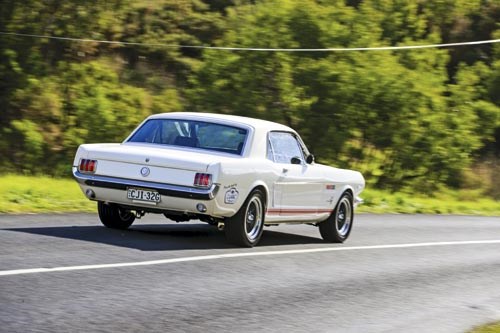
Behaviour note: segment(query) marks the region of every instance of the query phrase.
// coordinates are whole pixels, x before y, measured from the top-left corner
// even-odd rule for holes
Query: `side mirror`
[[[292,157],[291,160],[291,164],[300,164],[298,165],[302,164],[302,160],[300,158],[296,157]]]
[[[314,163],[315,160],[314,155],[310,154],[306,157],[306,162],[307,164],[311,164]]]

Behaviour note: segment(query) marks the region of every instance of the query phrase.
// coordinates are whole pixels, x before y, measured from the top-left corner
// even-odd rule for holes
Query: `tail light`
[[[211,174],[201,173],[196,173],[194,180],[194,186],[205,187],[210,187],[212,183],[212,176]]]
[[[85,173],[95,173],[97,165],[97,160],[85,159],[80,159],[79,167],[79,171]]]

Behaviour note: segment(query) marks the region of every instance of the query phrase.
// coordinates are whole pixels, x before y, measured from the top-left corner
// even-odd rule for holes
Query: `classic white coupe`
[[[330,242],[343,242],[348,238],[353,224],[354,208],[361,200],[358,196],[365,186],[364,178],[359,172],[335,168],[316,163],[297,133],[292,129],[277,123],[243,117],[216,114],[180,112],[152,115],[138,126],[122,144],[84,144],[79,147],[73,163],[73,174],[88,199],[97,201],[99,218],[106,227],[124,229],[146,213],[163,213],[167,218],[178,222],[196,219],[215,225],[224,230],[228,241],[242,246],[251,247],[258,243],[262,235],[264,226],[286,223],[305,223],[318,226],[324,240]]]

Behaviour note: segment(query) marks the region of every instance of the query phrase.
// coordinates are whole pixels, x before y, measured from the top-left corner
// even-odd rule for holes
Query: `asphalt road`
[[[69,215],[46,215],[0,216],[0,332],[463,332],[475,325],[500,319],[500,218],[450,216],[358,215],[350,239],[343,245],[323,243],[315,226],[287,225],[266,229],[260,246],[252,249],[236,248],[226,244],[223,233],[205,224],[169,222],[160,216],[147,216],[127,231],[110,230],[101,226],[96,215],[73,214]]]

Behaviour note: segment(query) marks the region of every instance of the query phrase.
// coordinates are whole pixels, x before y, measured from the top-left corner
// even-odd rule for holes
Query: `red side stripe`
[[[268,215],[277,215],[281,214],[292,215],[313,214],[324,213],[330,213],[333,211],[330,209],[268,209],[266,213]]]

